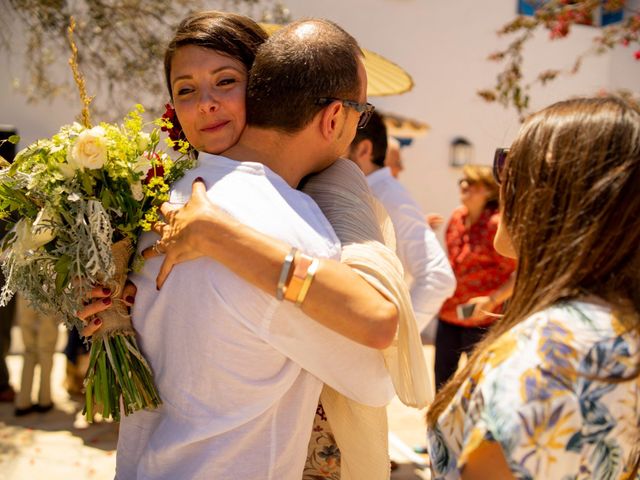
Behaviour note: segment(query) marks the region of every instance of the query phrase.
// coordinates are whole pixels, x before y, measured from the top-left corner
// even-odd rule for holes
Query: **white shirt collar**
[[[204,152],[199,152],[198,159],[198,166],[214,166],[226,168],[233,170],[239,169],[251,173],[264,176],[273,180],[279,183],[284,183],[289,188],[291,188],[282,177],[265,165],[258,162],[243,161],[235,160],[225,156],[221,155],[212,154]]]

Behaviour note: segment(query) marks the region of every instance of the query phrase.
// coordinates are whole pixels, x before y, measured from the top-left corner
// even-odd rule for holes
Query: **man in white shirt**
[[[155,411],[139,411],[122,419],[119,436],[116,478],[121,479],[250,479],[297,480],[301,478],[316,407],[323,382],[360,403],[383,407],[393,396],[393,389],[379,351],[352,342],[311,319],[291,302],[283,302],[249,284],[217,262],[205,257],[176,265],[160,291],[155,286],[162,257],[150,259],[133,279],[138,291],[132,317],[164,403]],[[285,241],[312,256],[339,259],[341,246],[325,216],[308,196],[294,188],[303,176],[329,166],[348,146],[355,132],[366,97],[366,75],[355,39],[328,21],[304,21],[281,29],[263,45],[256,58],[247,89],[247,126],[238,143],[222,156],[200,153],[197,166],[173,187],[170,202],[183,205],[190,197],[192,180],[201,176],[208,188],[207,197],[246,225]],[[336,87],[335,61],[352,76]],[[158,238],[150,232],[141,239],[139,249],[145,249]],[[311,71],[312,85],[307,86],[300,69]],[[277,91],[288,92],[280,99]]]
[[[394,177],[389,166],[384,166],[388,144],[386,128],[381,115],[374,111],[366,128],[358,130],[349,150],[349,158],[357,164],[366,176],[370,188],[374,196],[383,204],[391,219],[396,235],[396,252],[401,261],[405,271],[405,278],[410,289],[412,304],[420,330],[424,329],[438,312],[444,300],[453,294],[456,284],[455,277],[449,263],[448,258],[432,230],[426,222],[424,215],[405,187]]]
[[[400,149],[401,149],[400,142],[392,137],[387,137],[387,145],[386,154],[384,158],[384,166],[389,168],[392,176],[397,179],[400,173],[404,170],[404,166],[402,160]]]

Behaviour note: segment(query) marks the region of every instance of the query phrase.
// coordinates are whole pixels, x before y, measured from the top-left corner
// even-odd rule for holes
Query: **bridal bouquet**
[[[154,408],[160,403],[149,366],[139,351],[126,307],[118,299],[131,264],[143,259],[133,258],[134,245],[141,232],[149,229],[159,218],[159,205],[168,199],[169,185],[192,166],[186,141],[177,146],[180,153],[175,160],[160,149],[160,129],[172,128],[168,119],[159,119],[150,133],[145,132],[142,118],[143,108],[139,105],[126,116],[122,125],[102,123],[93,127],[76,123],[64,126],[52,138],[40,140],[18,153],[13,164],[0,170],[0,217],[13,228],[3,237],[1,261],[6,283],[0,295],[0,303],[6,303],[17,290],[39,311],[61,315],[69,328],[82,326],[75,314],[88,299],[92,286],[105,285],[113,291],[114,306],[99,315],[104,323],[92,340],[89,369],[85,380],[86,416],[91,421],[95,409],[105,417],[120,418],[120,397],[126,414],[144,408]],[[169,148],[176,144],[168,139]]]

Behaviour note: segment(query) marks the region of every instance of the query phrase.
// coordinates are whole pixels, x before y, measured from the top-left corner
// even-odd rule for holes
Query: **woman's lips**
[[[213,132],[217,131],[221,129],[229,123],[229,121],[224,121],[220,122],[217,122],[206,125],[200,129],[203,132]]]

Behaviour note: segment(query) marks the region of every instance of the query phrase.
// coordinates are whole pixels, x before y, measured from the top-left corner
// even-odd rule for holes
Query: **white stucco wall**
[[[447,217],[458,202],[456,181],[460,171],[448,166],[449,143],[455,135],[467,137],[475,145],[475,161],[490,164],[495,146],[508,145],[516,134],[519,124],[515,112],[485,102],[476,95],[476,90],[493,85],[498,66],[486,60],[488,54],[508,44],[508,38],[499,39],[494,32],[514,15],[516,0],[457,0],[453,1],[419,0],[284,0],[295,19],[307,16],[325,17],[334,20],[355,36],[363,46],[382,54],[410,72],[415,82],[415,89],[404,95],[370,99],[381,109],[422,120],[432,125],[430,132],[403,150],[406,169],[401,178],[426,212],[439,212]],[[562,78],[543,88],[534,88],[532,104],[535,109],[573,95],[594,93],[601,88],[626,88],[638,90],[640,83],[640,62],[634,60],[631,49],[621,48],[611,54],[586,60],[579,75]],[[16,58],[10,66],[4,51],[0,54],[0,123],[17,125],[25,145],[40,137],[51,135],[61,124],[70,122],[78,112],[78,103],[65,101],[27,105],[23,97],[11,89],[11,70],[18,68]],[[526,72],[534,73],[544,68],[570,66],[576,55],[589,47],[595,29],[579,26],[568,39],[550,42],[545,32],[526,48]]]
[[[402,151],[406,169],[400,179],[410,190],[425,211],[439,212],[447,217],[458,202],[456,181],[460,174],[459,170],[448,166],[449,143],[455,136],[464,136],[475,145],[475,160],[479,163],[491,163],[495,146],[508,145],[517,133],[519,122],[515,113],[495,104],[488,104],[476,95],[476,91],[493,85],[499,66],[485,59],[489,54],[507,45],[510,38],[498,38],[495,32],[515,15],[516,0],[457,0],[448,2],[431,0],[325,0],[318,2],[303,0],[287,0],[287,4],[294,18],[317,16],[334,20],[357,38],[363,47],[371,49],[390,59],[410,72],[415,82],[415,89],[401,96],[370,98],[379,108],[425,121],[431,125],[430,132]],[[631,49],[620,48],[612,54],[586,59],[580,74],[561,78],[543,88],[535,88],[532,92],[532,108],[537,109],[573,95],[592,94],[602,88],[626,88],[638,91],[640,87],[640,61],[634,60]],[[525,49],[525,72],[532,74],[546,68],[570,67],[576,55],[590,47],[595,28],[577,27],[567,39],[549,41],[546,31]]]

